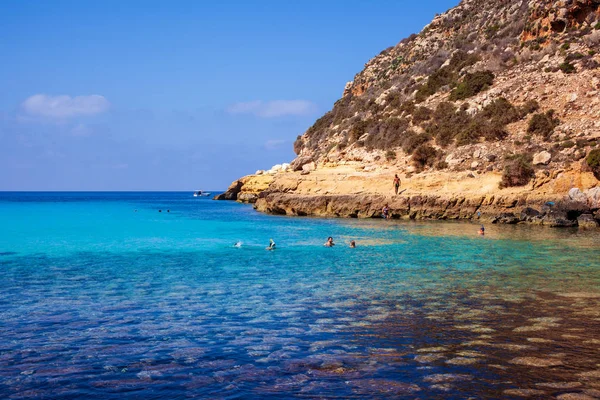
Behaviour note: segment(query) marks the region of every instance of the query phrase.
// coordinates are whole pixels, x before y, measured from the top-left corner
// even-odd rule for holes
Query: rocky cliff
[[[259,172],[234,183],[223,198],[254,202],[260,211],[296,215],[331,215],[347,217],[374,217],[387,202],[395,218],[467,219],[476,218],[509,223],[524,221],[559,226],[597,226],[600,205],[600,53],[600,0],[527,1],[523,0],[463,0],[458,6],[438,16],[418,34],[412,35],[374,57],[344,90],[342,98],[294,143],[297,157],[289,167]],[[395,173],[402,179],[401,195],[393,196],[392,180]]]

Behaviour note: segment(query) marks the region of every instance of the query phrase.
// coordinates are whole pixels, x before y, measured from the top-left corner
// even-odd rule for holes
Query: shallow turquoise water
[[[546,399],[570,392],[593,396],[600,388],[600,239],[597,231],[559,230],[519,226],[487,226],[485,238],[477,235],[478,225],[467,223],[430,223],[289,218],[263,215],[244,205],[193,198],[189,193],[0,193],[0,397],[17,398],[422,398],[512,398],[526,393]],[[329,235],[338,243],[333,249],[321,246]],[[276,251],[265,251],[270,237],[278,243]],[[351,239],[357,242],[356,250],[346,246]],[[241,249],[232,245],[242,240]]]

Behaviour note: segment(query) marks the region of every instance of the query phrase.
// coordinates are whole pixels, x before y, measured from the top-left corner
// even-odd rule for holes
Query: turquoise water
[[[485,238],[477,235],[478,225],[467,223],[427,223],[389,221],[292,218],[262,215],[248,206],[191,197],[191,193],[0,193],[0,398],[242,398],[408,398],[433,399],[555,397],[569,393],[600,397],[600,236],[597,231],[559,230],[521,226],[487,226]],[[330,235],[337,244],[333,249],[321,246]],[[278,243],[276,251],[265,251],[271,237]],[[349,240],[357,240],[357,249],[348,248]],[[232,245],[241,240],[241,249]]]

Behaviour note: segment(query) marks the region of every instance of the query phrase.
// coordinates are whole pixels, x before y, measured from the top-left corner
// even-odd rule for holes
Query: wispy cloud
[[[285,140],[277,139],[270,139],[272,140],[267,140],[264,145],[264,148],[267,150],[275,150],[281,147],[287,142]]]
[[[64,119],[81,116],[90,116],[102,113],[108,110],[110,106],[109,102],[105,97],[98,95],[77,96],[73,97],[66,95],[53,96],[42,94],[36,94],[23,101],[20,108],[28,115],[34,117],[41,117],[55,119]]]
[[[299,116],[308,115],[316,111],[316,105],[310,101],[304,100],[278,100],[265,102],[257,100],[257,101],[235,103],[226,110],[231,114],[251,114],[263,118],[271,118],[285,116]]]

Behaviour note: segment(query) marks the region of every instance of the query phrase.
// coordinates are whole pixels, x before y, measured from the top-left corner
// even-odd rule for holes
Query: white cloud
[[[256,101],[236,103],[230,106],[227,110],[230,114],[252,114],[259,117],[266,118],[271,118],[285,116],[297,116],[308,115],[316,111],[316,105],[310,101],[302,100],[278,100],[266,102],[260,101]]]
[[[272,140],[267,140],[264,145],[264,148],[268,150],[274,150],[279,148],[284,144],[287,142],[285,140],[277,139],[270,139]]]
[[[44,117],[48,118],[63,119],[80,116],[89,116],[99,114],[108,110],[110,104],[106,98],[100,95],[77,96],[73,97],[67,95],[51,96],[43,94],[35,94],[24,101],[21,105],[22,110],[30,116]]]

